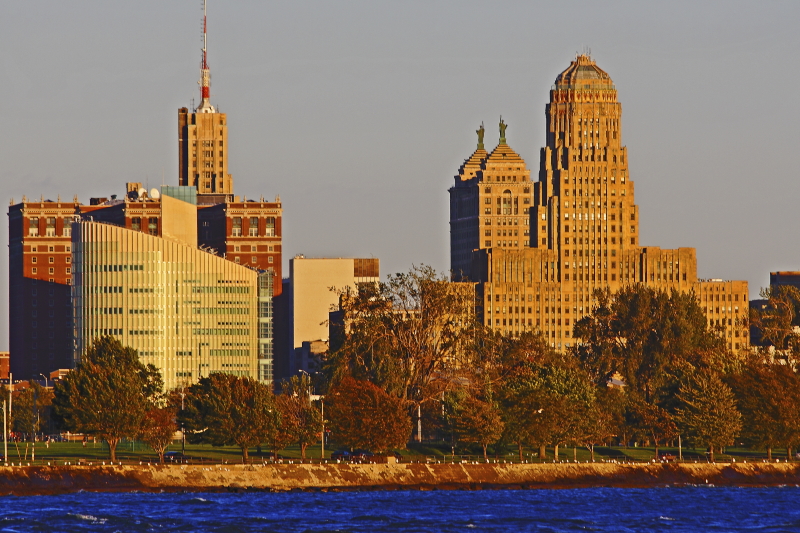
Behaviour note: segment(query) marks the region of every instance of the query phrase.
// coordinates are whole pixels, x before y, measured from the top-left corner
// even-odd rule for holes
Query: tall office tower
[[[81,206],[76,199],[70,202],[46,200],[30,201],[25,197],[16,205],[12,200],[9,209],[9,312],[10,370],[17,379],[41,379],[40,374],[49,375],[52,370],[72,367],[72,310],[70,292],[72,277],[71,223]]]
[[[634,201],[634,185],[628,174],[627,149],[622,145],[621,108],[613,81],[589,56],[580,55],[555,80],[545,112],[547,123],[547,145],[542,149],[538,180],[527,193],[525,163],[505,143],[506,124],[500,123],[500,145],[482,160],[477,151],[465,164],[451,189],[451,252],[453,273],[465,272],[467,278],[478,283],[479,312],[485,324],[512,335],[529,329],[540,330],[557,349],[568,348],[575,340],[572,329],[576,321],[591,311],[596,288],[616,291],[626,285],[643,284],[667,290],[694,291],[707,314],[710,325],[723,326],[730,349],[747,347],[747,283],[743,281],[698,280],[694,248],[667,250],[639,245],[638,208]],[[517,205],[524,209],[530,201],[531,208],[524,222],[513,216]],[[522,247],[513,238],[529,228],[528,242]],[[470,220],[471,239],[463,238],[466,220]],[[709,301],[726,301],[726,306],[709,305]]]
[[[190,112],[188,108],[180,108],[178,117],[179,155],[179,186],[195,186],[199,194],[217,196],[221,202],[231,197],[233,190],[232,176],[228,174],[227,139],[227,122],[225,113],[219,113],[210,102],[210,71],[207,54],[207,40],[206,7],[204,0],[203,43],[199,84],[201,93],[200,105]]]

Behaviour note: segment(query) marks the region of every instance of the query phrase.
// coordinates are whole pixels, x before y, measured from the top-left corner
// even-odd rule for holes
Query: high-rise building
[[[489,154],[483,147],[483,127],[478,132],[478,147],[461,168],[450,191],[451,217],[451,263],[455,279],[466,278],[478,283],[479,313],[485,324],[513,335],[525,330],[539,330],[560,350],[576,342],[572,329],[577,320],[592,310],[594,289],[617,290],[626,285],[640,283],[667,290],[694,291],[707,314],[709,324],[724,327],[729,348],[738,350],[748,345],[746,326],[748,293],[746,281],[698,280],[694,248],[667,250],[639,244],[639,216],[628,168],[627,148],[622,144],[621,106],[612,80],[589,56],[580,55],[555,79],[545,111],[547,144],[541,151],[538,180],[532,184],[524,160],[506,144],[506,123],[500,122],[500,144]],[[725,300],[725,306],[711,304]]]
[[[210,71],[207,52],[207,31],[206,8],[204,1],[203,43],[199,84],[201,93],[200,105],[192,111],[184,107],[178,111],[179,158],[179,186],[195,186],[200,194],[217,195],[220,199],[231,198],[233,190],[232,178],[228,171],[227,119],[225,113],[219,113],[210,101]]]

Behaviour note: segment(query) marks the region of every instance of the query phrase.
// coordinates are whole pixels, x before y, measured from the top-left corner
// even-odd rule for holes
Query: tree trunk
[[[559,446],[557,443],[554,447],[554,460],[557,461],[558,461],[559,453]]]
[[[164,451],[163,449],[158,452],[159,458],[159,463],[163,465],[164,463]]]
[[[772,449],[769,445],[767,448],[767,459],[770,463],[772,460]]]
[[[789,447],[787,447],[787,461],[791,462],[793,460],[792,455],[792,449],[789,445]]]
[[[243,463],[246,463],[248,460],[249,459],[248,450],[247,446],[241,446],[242,453]]]
[[[520,462],[523,462],[523,447],[521,442],[518,443],[518,447],[519,457]]]
[[[591,461],[593,464],[595,461],[594,448],[594,444],[591,444],[587,446],[587,449],[590,451],[590,455]]]
[[[654,444],[655,456],[654,454],[655,459],[658,459],[659,455],[658,453],[659,451],[658,440],[657,442],[654,438]]]
[[[300,443],[301,453],[301,459],[304,460],[306,459],[306,452],[307,444],[305,443]]]
[[[546,446],[544,445],[540,445],[539,450],[539,456],[540,462],[545,460],[546,458]]]
[[[577,446],[573,446],[573,459],[576,463],[577,461]]]
[[[711,445],[709,447],[709,458],[711,463],[715,462],[714,457],[714,447],[715,446]]]
[[[120,438],[114,438],[108,439],[106,441],[109,447],[109,453],[111,462],[116,461],[116,448],[119,442]]]
[[[486,444],[482,444],[484,459],[485,462],[488,463],[487,449],[487,445]]]

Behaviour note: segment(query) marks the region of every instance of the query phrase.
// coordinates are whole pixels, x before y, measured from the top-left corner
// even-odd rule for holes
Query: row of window
[[[31,257],[31,261],[34,265],[38,262],[38,258],[36,256],[32,256],[34,257]],[[51,256],[51,257],[48,258],[48,262],[51,264],[55,263],[55,258]],[[65,262],[67,263],[71,263],[71,256],[65,256]]]
[[[33,275],[37,275],[38,273],[38,267],[32,267],[31,270],[31,274]],[[53,275],[55,274],[55,268],[53,267],[49,267],[48,270],[48,274]],[[66,267],[65,269],[65,273],[67,274],[71,274],[71,267]],[[51,279],[48,281],[52,282],[55,280]],[[67,285],[71,282],[67,281]]]

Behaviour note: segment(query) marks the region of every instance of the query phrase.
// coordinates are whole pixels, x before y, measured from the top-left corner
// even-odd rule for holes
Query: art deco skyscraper
[[[644,284],[666,290],[695,291],[712,325],[722,326],[730,348],[739,349],[747,345],[747,283],[743,281],[698,280],[694,248],[667,250],[639,245],[639,210],[634,201],[634,183],[630,180],[626,147],[622,145],[621,108],[613,81],[589,56],[579,55],[555,80],[546,109],[546,146],[541,149],[538,180],[528,195],[528,174],[523,160],[507,146],[504,122],[500,124],[501,142],[490,155],[479,149],[462,166],[451,190],[451,263],[455,278],[466,277],[478,284],[479,312],[486,324],[511,335],[527,330],[540,330],[556,348],[566,348],[576,341],[572,329],[577,320],[591,311],[594,290],[609,288],[612,292],[630,284]],[[523,206],[524,222],[502,214],[507,206]],[[518,227],[529,233],[529,241],[520,247],[511,237]],[[708,301],[727,303],[712,306]]]

